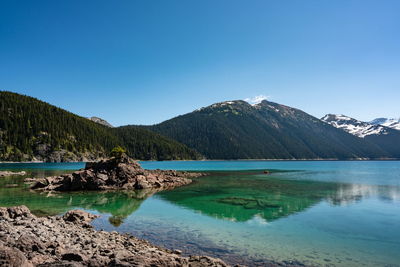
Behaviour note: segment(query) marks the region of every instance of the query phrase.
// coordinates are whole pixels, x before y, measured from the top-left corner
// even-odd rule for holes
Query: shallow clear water
[[[162,246],[183,250],[185,254],[205,254],[222,258],[232,263],[243,263],[260,266],[269,261],[283,262],[293,260],[309,265],[340,266],[400,266],[400,161],[354,161],[348,162],[326,161],[183,161],[179,162],[142,162],[143,167],[152,169],[209,170],[209,176],[196,179],[191,185],[154,194],[150,191],[130,192],[98,192],[54,194],[30,192],[23,183],[21,177],[0,178],[0,206],[26,205],[39,215],[62,213],[71,208],[82,208],[103,215],[93,223],[96,228],[128,232]],[[81,168],[84,164],[65,164],[0,164],[0,169],[28,170],[28,176],[41,177]],[[266,169],[273,171],[268,176],[262,172]]]

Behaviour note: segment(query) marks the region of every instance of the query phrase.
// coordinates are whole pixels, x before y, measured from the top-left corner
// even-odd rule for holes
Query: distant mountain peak
[[[400,118],[396,119],[392,118],[379,118],[372,120],[370,123],[374,125],[380,125],[388,127],[396,130],[400,130]]]
[[[363,138],[369,135],[378,135],[387,134],[387,128],[380,125],[376,125],[366,122],[360,121],[342,114],[326,114],[321,120],[326,122],[337,128],[344,130],[349,133],[361,138]]]
[[[342,114],[328,114],[324,116],[321,120],[328,122],[328,121],[337,120],[348,120],[348,121],[352,120],[356,121],[356,120],[350,117],[346,116]]]
[[[94,117],[89,117],[88,119],[99,124],[112,128],[113,128],[113,126],[105,120],[98,117],[92,116]]]

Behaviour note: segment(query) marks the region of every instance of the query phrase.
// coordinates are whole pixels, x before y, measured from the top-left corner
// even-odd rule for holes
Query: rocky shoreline
[[[68,267],[90,266],[94,267],[101,266],[206,266],[224,267],[229,265],[218,259],[204,256],[197,256],[183,257],[180,251],[173,251],[158,247],[129,235],[122,235],[115,232],[96,231],[89,223],[97,216],[80,210],[69,211],[62,216],[36,217],[24,206],[7,208],[0,208],[0,266],[31,267],[35,266],[46,267]]]
[[[122,157],[112,158],[93,163],[87,163],[85,168],[74,172],[71,174],[66,174],[59,176],[48,177],[38,180],[30,189],[48,191],[74,191],[97,190],[113,190],[120,189],[127,190],[150,189],[148,188],[163,190],[172,188],[188,184],[192,182],[191,178],[202,176],[205,174],[168,170],[144,170],[137,162],[125,155],[120,156]],[[34,181],[28,178],[27,181]]]
[[[194,256],[184,257],[179,250],[173,251],[155,246],[146,241],[138,239],[130,235],[124,235],[113,232],[97,231],[89,224],[98,216],[79,210],[69,211],[62,216],[35,217],[26,206],[17,206],[18,207],[4,208],[0,207],[0,266],[20,267],[47,266],[67,267],[92,266],[90,267],[105,266],[208,266],[222,267],[228,265],[221,260],[203,256]],[[191,178],[205,175],[200,173],[156,170],[145,170],[135,161],[125,155],[93,163],[87,163],[85,168],[68,174],[40,179],[26,178],[24,182],[33,183],[32,189],[44,191],[77,191],[100,190],[128,190],[145,189],[154,192],[173,188],[191,183]]]

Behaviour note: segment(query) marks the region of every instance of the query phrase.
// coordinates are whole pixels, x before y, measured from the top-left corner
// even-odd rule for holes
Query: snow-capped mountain
[[[371,143],[377,146],[386,152],[390,153],[391,157],[396,159],[400,158],[400,131],[395,128],[386,127],[388,119],[377,119],[372,122],[365,122],[361,121],[342,115],[329,114],[320,119],[326,122],[337,128],[341,129],[347,132],[359,137],[363,139],[367,142]]]
[[[326,114],[321,120],[326,122],[337,128],[345,130],[347,132],[359,137],[363,138],[369,135],[381,135],[388,134],[388,130],[386,127],[379,124],[374,124],[357,120],[353,118],[344,115],[330,114]]]
[[[370,123],[374,125],[380,125],[388,127],[393,129],[400,130],[400,118],[398,119],[390,118],[392,119],[384,118],[379,118],[372,120]]]

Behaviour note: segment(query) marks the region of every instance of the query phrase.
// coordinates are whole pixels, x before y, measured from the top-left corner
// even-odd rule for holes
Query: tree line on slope
[[[77,155],[91,154],[98,156],[107,156],[113,147],[120,145],[126,148],[129,155],[137,159],[150,160],[181,159],[195,159],[200,157],[198,153],[177,142],[145,129],[133,127],[109,128],[34,98],[10,92],[0,91],[0,160],[15,161],[22,161],[36,159],[48,160],[48,155],[57,151],[64,150]]]

